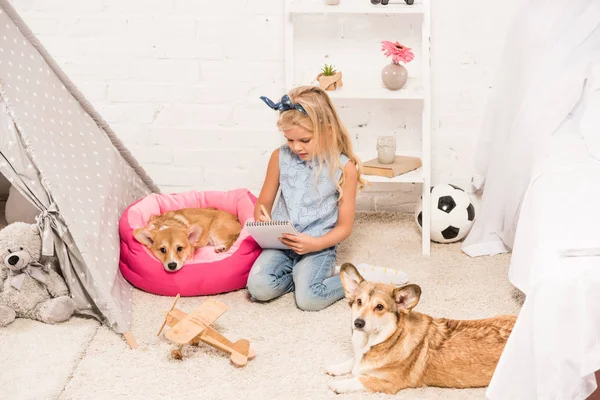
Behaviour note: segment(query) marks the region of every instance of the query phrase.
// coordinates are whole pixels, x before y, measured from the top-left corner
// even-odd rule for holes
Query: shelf
[[[391,178],[373,175],[363,175],[363,179],[369,182],[374,183],[423,183],[424,180],[422,168],[417,168],[419,169]]]
[[[325,0],[284,0],[286,17],[284,21],[285,61],[285,85],[289,88],[300,85],[319,85],[314,81],[315,73],[312,60],[325,54],[336,59],[340,56],[328,52],[326,45],[314,45],[311,40],[322,40],[326,37],[310,35],[305,38],[300,34],[299,39],[308,39],[308,47],[296,59],[295,48],[296,24],[302,23],[305,29],[313,29],[315,24],[331,25],[332,20],[340,19],[332,29],[327,29],[325,36],[332,35],[339,40],[339,25],[344,28],[360,22],[364,15],[379,15],[382,19],[360,28],[383,25],[393,32],[398,23],[406,23],[401,21],[395,21],[394,15],[400,15],[400,19],[420,30],[420,51],[415,55],[420,59],[414,69],[410,67],[408,81],[402,89],[393,91],[386,88],[380,78],[382,66],[369,66],[374,50],[357,35],[346,36],[342,35],[342,39],[358,40],[358,44],[342,56],[354,55],[355,62],[343,61],[347,64],[343,74],[344,85],[341,89],[327,92],[332,101],[350,109],[357,107],[364,101],[372,101],[387,105],[389,101],[406,101],[411,115],[416,114],[414,108],[420,108],[421,120],[421,144],[416,148],[416,143],[400,147],[396,154],[420,157],[423,162],[422,167],[404,174],[390,178],[372,175],[361,176],[367,183],[375,186],[392,183],[421,183],[423,211],[421,235],[422,251],[423,256],[429,257],[431,248],[430,228],[431,140],[431,78],[430,63],[431,57],[430,0],[416,0],[418,4],[408,5],[402,0],[396,0],[389,5],[372,4],[367,0],[341,0],[340,5],[327,5]],[[371,144],[373,137],[357,138],[356,149],[357,156],[364,162],[376,158],[375,146]],[[316,55],[307,59],[306,55],[307,51]],[[382,126],[376,130],[384,132],[386,128]],[[387,186],[391,190],[395,190],[395,185]],[[398,114],[400,124],[404,117]],[[414,151],[406,151],[407,147]]]
[[[327,92],[332,99],[371,99],[394,100],[424,100],[424,92],[422,87],[416,83],[412,83],[410,78],[406,85],[401,90],[390,90],[381,85],[380,87],[366,88],[353,88],[346,86],[334,91],[329,91]]]
[[[398,176],[391,178],[373,175],[362,175],[363,179],[372,183],[424,183],[424,178],[423,169],[421,166],[420,168]],[[357,156],[364,162],[368,161],[377,157],[376,152],[357,152]],[[415,156],[422,158],[420,153],[410,152],[397,152],[398,155]]]
[[[358,0],[362,3],[358,4],[352,3],[348,4],[348,0],[341,0],[340,5],[330,5],[324,4],[324,0],[318,0],[320,3],[291,3],[288,9],[290,13],[299,14],[386,14],[401,14],[424,15],[425,9],[422,4],[418,4],[408,5],[404,3],[399,3],[389,4],[385,6],[380,4],[376,5],[371,4],[366,0]]]

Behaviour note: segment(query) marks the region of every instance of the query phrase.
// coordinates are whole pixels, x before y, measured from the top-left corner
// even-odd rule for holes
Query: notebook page
[[[265,222],[259,221],[261,222],[247,222],[244,226],[247,231],[260,246],[264,249],[289,249],[288,247],[279,241],[279,237],[282,237],[284,233],[295,235],[299,234],[293,225],[290,221],[271,221]]]

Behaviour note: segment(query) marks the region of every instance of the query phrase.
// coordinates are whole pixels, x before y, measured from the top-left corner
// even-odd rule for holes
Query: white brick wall
[[[280,96],[284,91],[283,1],[249,0],[210,1],[188,0],[13,0],[13,5],[69,76],[100,112],[164,191],[229,189],[246,186],[258,195],[270,153],[281,141],[274,125],[276,115],[257,98],[261,95]],[[460,1],[432,0],[432,57],[433,100],[432,183],[451,182],[470,189],[471,166],[483,109],[494,77],[507,22],[519,1],[464,0]],[[345,86],[364,78],[352,73],[359,53],[360,63],[370,60],[375,66],[374,75],[363,79],[373,80],[387,61],[383,56],[365,57],[367,51],[381,52],[367,43],[387,39],[416,43],[415,28],[400,21],[354,16],[346,19],[317,17],[318,23],[309,29],[301,22],[297,32],[299,69],[309,67],[308,75],[316,73],[324,60],[338,64],[345,73]],[[339,111],[359,147],[372,148],[376,134],[392,130],[398,135],[400,148],[420,145],[415,130],[420,124],[414,110],[399,111],[388,104],[350,103]],[[358,197],[358,209],[411,211],[420,191],[417,185],[376,185]],[[326,41],[338,36],[352,53]],[[355,3],[369,0],[341,0]]]

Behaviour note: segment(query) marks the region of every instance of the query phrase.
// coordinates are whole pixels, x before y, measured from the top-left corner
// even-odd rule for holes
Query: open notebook
[[[257,243],[264,249],[290,249],[278,240],[278,238],[283,236],[284,233],[295,235],[300,235],[290,221],[271,221],[265,222],[259,221],[245,222],[245,228]]]

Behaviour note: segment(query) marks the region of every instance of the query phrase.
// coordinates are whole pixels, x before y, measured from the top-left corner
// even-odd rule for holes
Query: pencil
[[[261,204],[261,206],[260,204],[261,210],[264,216],[266,216],[270,221],[271,219],[271,218],[268,213],[265,207]]]

